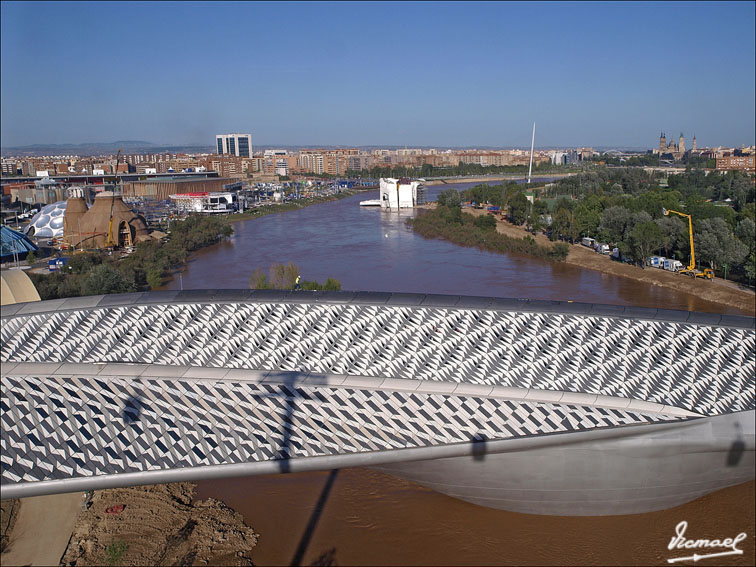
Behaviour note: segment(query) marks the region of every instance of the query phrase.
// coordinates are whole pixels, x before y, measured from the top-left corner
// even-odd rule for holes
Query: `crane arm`
[[[691,261],[688,270],[695,270],[695,258],[694,245],[692,225],[692,216],[687,214],[672,210],[663,209],[663,214],[667,215],[670,213],[674,213],[683,217],[687,217],[689,224],[689,233],[691,253]]]

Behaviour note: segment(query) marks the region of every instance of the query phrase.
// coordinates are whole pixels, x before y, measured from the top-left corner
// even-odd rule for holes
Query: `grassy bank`
[[[461,212],[459,208],[441,206],[431,210],[426,210],[413,219],[408,219],[407,223],[416,232],[425,238],[439,238],[461,246],[470,247],[497,253],[520,253],[552,261],[565,261],[569,250],[568,244],[556,243],[552,245],[540,245],[529,235],[522,238],[515,238],[496,232],[496,219],[491,216],[476,217],[470,214]]]

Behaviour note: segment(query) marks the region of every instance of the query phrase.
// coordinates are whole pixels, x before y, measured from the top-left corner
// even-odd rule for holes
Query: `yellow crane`
[[[110,215],[109,224],[109,228],[107,238],[105,245],[106,248],[110,247],[114,245],[112,238],[113,216],[114,203],[115,197],[115,185],[113,189],[112,195]],[[118,149],[115,168],[115,174],[117,179],[119,161],[122,149]]]
[[[713,280],[714,276],[713,270],[709,268],[704,269],[702,273],[696,269],[694,244],[692,224],[692,216],[687,214],[672,210],[662,209],[663,215],[667,216],[671,213],[674,213],[680,216],[688,218],[689,228],[690,248],[691,250],[690,263],[688,267],[681,270],[679,273],[689,275],[692,277],[701,277],[706,279]]]

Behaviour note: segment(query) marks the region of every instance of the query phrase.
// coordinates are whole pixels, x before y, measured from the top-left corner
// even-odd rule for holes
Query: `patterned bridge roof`
[[[749,318],[606,306],[399,294],[346,294],[230,292],[158,293],[76,298],[3,307],[0,358],[2,362],[2,486],[77,478],[303,459],[333,455],[363,454],[649,424],[754,409],[754,320]]]

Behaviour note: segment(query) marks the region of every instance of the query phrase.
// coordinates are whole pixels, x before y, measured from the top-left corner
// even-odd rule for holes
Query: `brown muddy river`
[[[526,515],[484,508],[445,496],[410,482],[370,470],[358,468],[330,472],[264,476],[198,483],[197,498],[218,497],[239,512],[261,537],[252,554],[257,565],[479,565],[664,565],[673,554],[666,549],[678,522],[687,520],[689,537],[721,539],[745,532],[744,555],[702,560],[701,565],[754,565],[754,482],[728,488],[674,509],[641,515],[601,517],[561,517]],[[345,290],[436,293],[579,301],[739,314],[736,309],[721,306],[683,293],[567,265],[458,247],[444,241],[421,239],[403,225],[408,212],[399,215],[358,207],[358,201],[376,198],[376,192],[233,225],[236,233],[230,241],[197,252],[180,278],[176,278],[164,289],[212,289],[247,288],[250,274],[257,266],[266,270],[273,262],[293,262],[300,267],[304,279],[323,281],[330,276],[340,280]],[[452,186],[430,187],[431,200],[439,190]]]

